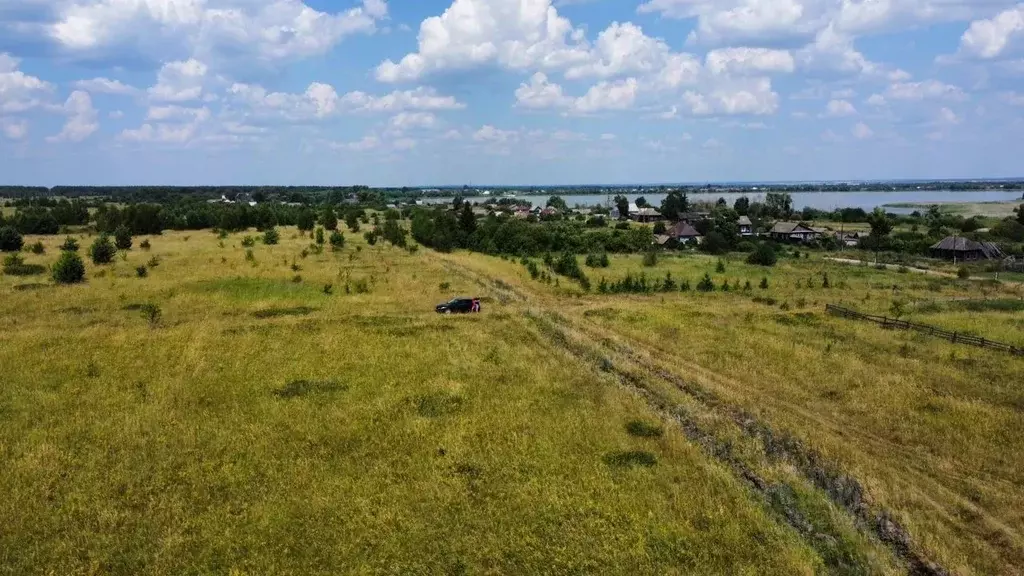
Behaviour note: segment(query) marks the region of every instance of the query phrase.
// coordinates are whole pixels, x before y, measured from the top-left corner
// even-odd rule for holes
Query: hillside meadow
[[[772,269],[749,265],[741,261],[700,255],[662,256],[655,266],[644,266],[642,256],[611,256],[609,268],[583,268],[592,283],[640,275],[661,280],[669,273],[677,284],[687,280],[693,288],[708,273],[718,289],[713,293],[583,294],[576,283],[561,277],[557,286],[532,279],[519,261],[461,254],[450,257],[466,266],[533,292],[532,306],[556,311],[567,331],[578,333],[608,354],[619,351],[640,359],[647,375],[671,375],[687,383],[683,392],[666,380],[665,401],[708,412],[710,418],[733,409],[791,435],[862,482],[872,503],[890,512],[938,563],[957,574],[1019,574],[1024,563],[1024,471],[1019,458],[1024,430],[1024,358],[951,343],[914,332],[884,330],[878,325],[826,316],[827,302],[893,318],[895,304],[902,318],[974,334],[1024,347],[1020,284],[961,280],[832,263],[817,256],[781,259]],[[691,406],[694,396],[713,399],[712,406]],[[728,293],[719,288],[726,279],[732,287]],[[758,288],[765,278],[769,288]],[[717,272],[720,260],[726,272]]]
[[[252,247],[254,261],[247,261],[240,234],[221,240],[209,232],[151,237],[152,250],[134,249],[108,267],[87,266],[86,284],[55,288],[43,277],[2,277],[0,307],[0,496],[0,572],[7,574],[315,574],[559,573],[809,574],[822,571],[823,558],[725,466],[706,455],[608,376],[547,345],[514,307],[484,293],[484,315],[450,318],[434,314],[433,305],[456,294],[476,294],[481,288],[431,255],[369,245],[351,238],[343,251],[301,256],[311,241],[283,229],[281,245]],[[881,546],[851,530],[850,541],[872,569],[896,573],[898,564]],[[25,255],[28,262],[51,263],[63,238],[45,238],[46,255]],[[137,278],[134,267],[158,259],[147,278]],[[631,422],[647,432],[637,437],[626,429]]]
[[[1020,336],[1017,285],[957,281],[826,262],[819,257],[784,259],[770,270],[731,260],[692,255],[665,258],[646,268],[640,256],[612,256],[608,269],[584,269],[594,283],[636,273],[697,283],[705,273],[738,286],[728,293],[586,294],[568,277],[555,286],[533,280],[519,261],[467,253],[410,252],[347,235],[344,249],[317,253],[295,229],[281,228],[281,245],[242,247],[243,234],[173,233],[150,237],[151,250],[135,247],[106,267],[87,264],[86,284],[58,288],[45,276],[0,276],[0,455],[0,574],[499,574],[542,573],[772,574],[901,574],[940,565],[957,574],[1018,574],[1024,563],[1024,487],[1018,451],[1024,440],[1024,360],[824,315],[825,302],[873,313],[901,312],[903,317],[1009,341]],[[859,513],[801,464],[800,450],[856,479]],[[439,316],[432,307],[454,296],[480,296],[483,315]],[[45,255],[24,254],[27,263],[52,264],[64,237],[44,237]],[[884,513],[905,538],[897,543],[869,519]],[[136,267],[150,263],[147,278],[137,278]],[[783,451],[771,438],[793,438]]]

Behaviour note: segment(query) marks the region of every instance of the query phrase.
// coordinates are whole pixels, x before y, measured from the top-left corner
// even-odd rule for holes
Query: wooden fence
[[[907,330],[913,330],[950,341],[955,344],[964,344],[1007,352],[1020,357],[1024,357],[1024,348],[1017,347],[1003,343],[989,340],[968,334],[954,332],[931,326],[890,318],[865,314],[849,309],[827,303],[826,312],[832,315],[845,318],[870,321],[880,325],[884,328]]]

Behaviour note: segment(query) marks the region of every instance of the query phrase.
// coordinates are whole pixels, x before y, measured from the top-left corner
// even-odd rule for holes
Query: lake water
[[[901,191],[827,192],[792,192],[793,208],[799,210],[805,207],[829,211],[841,208],[861,208],[869,212],[876,207],[897,203],[925,203],[930,202],[949,203],[1004,202],[1021,200],[1022,192],[1018,190],[1013,191],[999,190],[967,191],[926,191],[905,190]],[[764,201],[765,193],[748,193],[702,194],[689,194],[690,202],[715,202],[720,197],[725,198],[730,206],[740,197],[745,196],[754,201]],[[570,207],[604,205],[615,195],[566,195],[562,197]],[[666,195],[662,194],[626,194],[631,202],[642,196],[653,206],[659,206]],[[549,197],[539,195],[516,197],[536,205],[545,205]],[[915,208],[885,208],[889,212],[899,214],[910,214]],[[483,202],[495,197],[468,197],[471,202]],[[448,199],[428,199],[429,203],[452,202]]]

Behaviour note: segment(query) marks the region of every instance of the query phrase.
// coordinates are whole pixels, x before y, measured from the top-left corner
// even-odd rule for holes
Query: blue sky
[[[1024,4],[1001,0],[134,0],[4,0],[0,5],[0,183],[34,185],[83,184],[264,184],[367,185],[554,184],[850,179],[1024,177],[1019,158],[1024,144]]]

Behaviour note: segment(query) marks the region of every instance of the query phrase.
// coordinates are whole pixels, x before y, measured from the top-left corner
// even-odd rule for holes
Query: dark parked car
[[[460,313],[477,313],[481,311],[480,301],[479,298],[457,298],[445,303],[443,303],[436,306],[436,312],[445,314]]]

